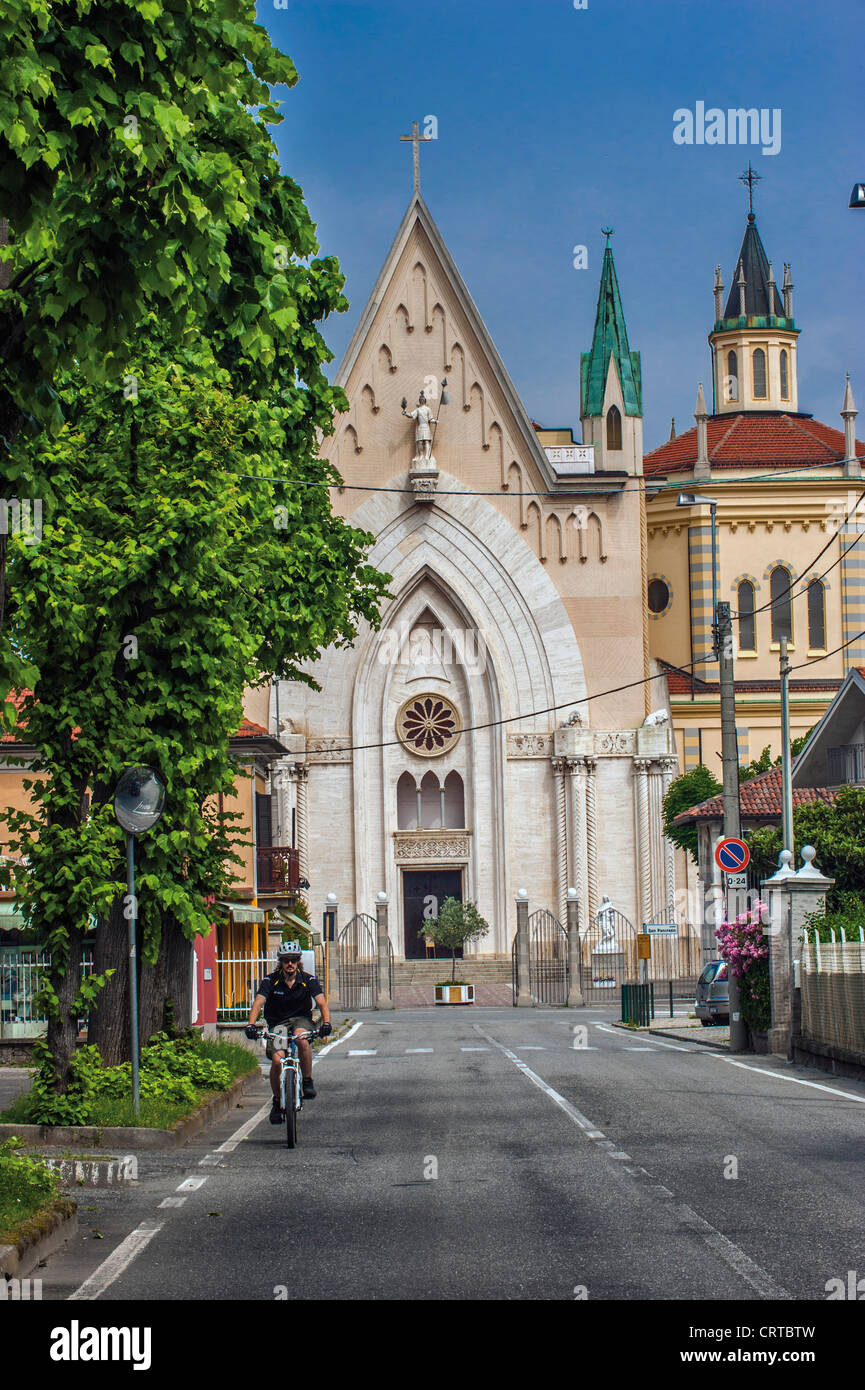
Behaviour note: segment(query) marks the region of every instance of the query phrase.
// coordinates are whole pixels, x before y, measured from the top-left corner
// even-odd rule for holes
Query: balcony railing
[[[257,848],[258,893],[293,893],[299,890],[300,874],[299,849],[290,847],[268,846]]]
[[[865,743],[855,743],[827,749],[827,777],[829,786],[865,783]]]

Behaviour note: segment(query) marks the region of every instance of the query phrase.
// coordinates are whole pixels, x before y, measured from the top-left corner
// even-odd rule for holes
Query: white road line
[[[317,1051],[313,1058],[313,1067],[335,1047],[346,1041],[354,1035],[363,1025],[362,1020],[354,1024],[351,1029],[340,1037],[335,1039]]]
[[[222,1161],[217,1153],[209,1153],[199,1160],[199,1166],[222,1166]]]
[[[416,1054],[425,1053],[423,1054],[433,1053],[434,1049],[432,1048],[407,1048],[404,1052],[411,1054]]]
[[[174,1196],[176,1197],[167,1197],[157,1205],[161,1208],[176,1208],[180,1207],[186,1202],[187,1198]]]
[[[491,1049],[484,1045],[482,1046],[461,1046],[460,1050],[465,1052],[482,1051],[487,1051]]]
[[[865,1096],[850,1093],[822,1084],[798,1078],[791,1077],[769,1069],[735,1061],[730,1057],[717,1053],[707,1052],[706,1056],[711,1056],[736,1067],[753,1071],[763,1075],[770,1079],[784,1081],[808,1087],[826,1092],[832,1095],[865,1104]]]
[[[272,1098],[267,1101],[222,1144],[217,1147],[216,1153],[231,1153],[251,1133],[270,1111],[272,1103]],[[347,1040],[362,1026],[362,1022],[357,1022],[347,1033],[321,1048],[313,1057],[313,1066],[334,1047]],[[270,1074],[264,1070],[263,1075]]]
[[[665,1047],[671,1050],[686,1052],[692,1051],[688,1047],[661,1041],[657,1039],[651,1039],[651,1045],[655,1047]],[[623,1038],[624,1036],[622,1030],[608,1026],[604,1024],[594,1023],[594,1026],[601,1031]],[[626,1050],[647,1050],[638,1048],[629,1048]]]
[[[545,1046],[533,1045],[518,1045],[516,1050],[520,1051],[525,1050],[546,1050]]]
[[[652,1052],[655,1050],[650,1046],[628,1046],[626,1050],[641,1052]]]
[[[179,1184],[175,1191],[193,1191],[198,1189],[208,1180],[207,1175],[202,1176],[188,1178]]]
[[[357,1056],[373,1056],[377,1055],[377,1049],[371,1049],[367,1050],[349,1050],[348,1056],[352,1057]]]
[[[144,1223],[130,1233],[82,1284],[79,1288],[72,1293],[67,1301],[84,1300],[94,1300],[100,1297],[111,1284],[121,1275],[132,1261],[147,1245],[163,1226],[163,1222]]]
[[[691,1052],[692,1048],[682,1045],[667,1043],[655,1038],[651,1039],[652,1046],[657,1047],[667,1048],[670,1050],[676,1050],[682,1052]]]
[[[492,1045],[503,1052],[535,1085],[552,1099],[586,1134],[590,1139],[603,1139],[604,1135],[575,1107],[545,1082],[535,1073],[513,1052],[487,1033],[478,1025],[473,1025],[480,1035],[486,1037]]]
[[[791,1296],[783,1287],[776,1285],[769,1275],[737,1246],[684,1203],[679,1203],[675,1208],[683,1224],[701,1235],[706,1244],[758,1293],[767,1299],[788,1300]],[[604,1134],[592,1127],[591,1122],[563,1097],[539,1077],[517,1056],[478,1025],[474,1025],[476,1030],[503,1053],[537,1086],[543,1091],[593,1140],[604,1140]],[[661,1197],[674,1198],[674,1194],[658,1183],[654,1189]]]

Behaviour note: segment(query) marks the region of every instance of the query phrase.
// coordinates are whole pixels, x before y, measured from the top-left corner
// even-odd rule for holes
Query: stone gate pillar
[[[525,890],[519,890],[516,900],[517,927],[516,932],[517,962],[517,991],[515,1003],[517,1007],[532,1007],[532,1001],[530,989],[529,960],[528,912],[528,896]]]
[[[798,956],[807,913],[824,911],[826,893],[835,881],[821,874],[814,864],[816,852],[812,846],[805,845],[802,850],[803,865],[797,873],[792,870],[792,853],[787,850],[782,852],[780,869],[761,885],[768,895],[769,924],[766,930],[770,943],[770,975],[771,1021],[768,1037],[770,1051],[792,1059],[793,962]]]
[[[567,1007],[583,1007],[584,1001],[581,987],[580,966],[579,915],[579,900],[576,888],[569,888],[567,899],[567,940],[568,986]]]
[[[387,1010],[395,1007],[390,991],[389,968],[390,957],[388,925],[388,901],[386,893],[382,891],[378,895],[376,906],[377,936],[377,978],[378,986],[375,1008]]]

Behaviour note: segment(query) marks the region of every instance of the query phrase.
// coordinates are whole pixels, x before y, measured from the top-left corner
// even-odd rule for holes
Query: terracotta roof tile
[[[740,789],[741,818],[781,818],[782,771],[779,765],[741,784]],[[677,815],[674,824],[682,824],[723,818],[723,795],[719,794]],[[834,802],[837,793],[830,788],[793,788],[793,807],[812,802]]]
[[[262,726],[249,720],[244,717],[242,721],[239,729],[234,737],[252,737],[269,736],[269,731]]]
[[[709,417],[707,424],[707,444],[709,459],[713,468],[755,467],[766,468],[813,464],[833,465],[842,462],[846,453],[844,431],[827,426],[809,416],[780,413],[743,412]],[[695,427],[668,441],[644,457],[644,474],[648,477],[681,471],[692,472],[697,456],[697,431]],[[856,443],[857,456],[865,458],[865,444]]]

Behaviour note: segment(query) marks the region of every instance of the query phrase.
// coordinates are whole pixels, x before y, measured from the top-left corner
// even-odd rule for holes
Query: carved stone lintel
[[[509,758],[536,758],[549,756],[553,749],[553,738],[551,734],[514,733],[507,736],[507,754]]]
[[[464,834],[432,836],[408,832],[395,832],[394,837],[395,857],[397,861],[438,861],[442,860],[461,861],[469,861],[469,836]]]
[[[409,474],[411,484],[416,502],[429,504],[433,502],[437,488],[439,473],[438,468],[425,466],[423,467],[413,467]]]

